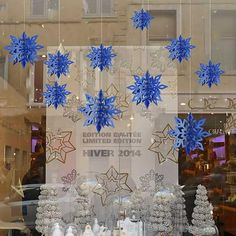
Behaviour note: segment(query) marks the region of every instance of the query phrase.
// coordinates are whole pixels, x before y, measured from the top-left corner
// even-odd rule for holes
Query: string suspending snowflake
[[[91,47],[90,53],[86,56],[90,59],[91,63],[90,65],[93,69],[98,68],[102,71],[105,69],[110,69],[108,68],[112,67],[112,60],[116,55],[113,51],[112,46],[105,47],[102,43],[100,46],[96,47]]]
[[[152,77],[148,71],[147,71],[145,75],[143,76],[134,75],[134,79],[135,81],[133,85],[128,86],[128,89],[132,91],[132,93],[134,96],[132,100],[134,102],[136,102],[136,106],[137,105],[141,103],[145,103],[144,104],[147,109],[151,103],[153,103],[157,105],[161,100],[161,90],[162,90],[168,87],[167,85],[161,84],[160,79],[161,81],[161,75],[153,76]]]
[[[180,35],[177,39],[172,39],[169,45],[165,48],[168,49],[169,53],[169,58],[173,60],[177,59],[180,63],[184,60],[188,60],[191,56],[191,50],[196,47],[193,45],[191,45],[191,38],[184,38]]]
[[[49,52],[48,57],[49,57],[47,61],[45,61],[46,66],[47,64],[48,69],[48,73],[50,76],[55,75],[56,75],[59,79],[61,75],[62,75],[66,76],[69,72],[69,66],[74,62],[69,59],[69,53],[64,53],[66,54],[61,53],[59,50],[54,54],[50,54]]]
[[[200,69],[195,73],[198,75],[199,79],[198,81],[202,86],[206,84],[210,88],[211,88],[213,84],[218,85],[220,82],[220,78],[223,73],[224,75],[224,71],[220,68],[221,63],[215,64],[210,60],[208,63],[209,64],[200,64]]]
[[[19,37],[15,37],[17,36],[10,35],[11,42],[10,45],[6,46],[5,49],[9,52],[10,56],[10,60],[13,64],[20,63],[21,63],[22,67],[25,68],[26,64],[29,63],[33,64],[37,60],[38,56],[37,54],[39,50],[43,48],[43,46],[38,44],[37,45],[37,40],[38,36],[36,35],[35,35],[31,37],[27,36],[25,32],[23,32],[23,34]]]
[[[175,139],[174,146],[174,148],[178,149],[179,148],[185,148],[185,150],[188,155],[193,151],[197,149],[203,150],[203,146],[202,142],[204,138],[210,136],[210,133],[204,130],[202,126],[204,125],[205,121],[205,119],[195,120],[192,114],[193,113],[189,113],[186,119],[182,119],[177,117],[175,119],[176,125],[176,129],[174,130],[170,130],[169,133],[171,137],[172,135]]]
[[[119,109],[115,107],[114,103],[116,99],[116,96],[109,97],[105,97],[103,92],[101,89],[98,94],[98,96],[94,96],[94,97],[88,94],[86,94],[86,98],[87,102],[86,106],[82,107],[79,108],[79,111],[83,113],[86,118],[84,125],[85,126],[95,125],[98,133],[99,132],[100,132],[102,128],[107,127],[113,127],[114,129],[114,125],[113,118],[122,112]]]
[[[68,95],[72,93],[66,90],[66,84],[60,85],[56,82],[53,85],[47,84],[46,85],[47,90],[43,93],[44,96],[46,101],[46,105],[49,107],[52,105],[57,109],[59,105],[64,106],[66,103],[67,94]]]
[[[133,25],[136,29],[140,28],[142,31],[146,28],[147,30],[150,26],[151,22],[154,17],[150,14],[150,12],[143,9],[142,9],[138,11],[135,11],[131,19],[132,19],[133,23]]]

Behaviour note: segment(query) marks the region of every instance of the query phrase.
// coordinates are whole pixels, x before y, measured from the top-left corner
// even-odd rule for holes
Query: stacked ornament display
[[[173,236],[182,236],[183,232],[186,232],[188,229],[188,223],[186,211],[185,201],[184,197],[184,193],[182,190],[182,186],[176,185],[174,187],[174,194],[175,198],[172,204],[171,205],[172,218],[173,228]]]
[[[91,224],[92,223],[94,214],[93,215],[92,208],[88,195],[89,194],[89,190],[86,185],[82,184],[79,184],[75,186],[78,194],[74,204],[75,210],[74,223],[82,230],[84,230],[87,224]]]
[[[148,221],[149,226],[155,235],[161,236],[165,236],[170,235],[173,229],[172,218],[171,208],[171,204],[173,199],[173,197],[171,193],[167,191],[161,191],[156,193],[153,199],[153,206],[151,210],[149,218],[149,223]]]
[[[189,228],[189,232],[196,236],[206,236],[215,235],[216,233],[216,228],[215,223],[213,219],[213,208],[211,204],[209,203],[207,193],[205,186],[201,185],[199,185],[197,191],[194,210],[193,209],[192,218],[192,224]]]
[[[51,228],[54,223],[58,223],[62,222],[62,214],[59,205],[57,195],[58,195],[57,188],[52,185],[42,185],[40,188],[41,190],[38,204],[36,218],[37,216],[36,223],[36,230],[46,236],[49,235],[50,228]]]

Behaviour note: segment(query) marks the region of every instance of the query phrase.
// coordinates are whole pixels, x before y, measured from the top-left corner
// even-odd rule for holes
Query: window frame
[[[114,0],[110,0],[111,2],[111,6],[110,13],[106,14],[102,13],[101,10],[101,1],[103,0],[96,0],[97,5],[96,9],[96,13],[92,14],[90,13],[86,13],[85,8],[85,4],[87,1],[88,0],[83,0],[83,18],[101,18],[101,17],[103,18],[116,17],[114,11]]]
[[[166,5],[162,4],[164,5],[153,5],[149,6],[148,10],[153,11],[176,11],[176,34],[179,35],[182,33],[181,10],[179,4],[174,4]],[[149,41],[148,32],[149,31],[145,31],[142,35],[142,42],[144,45],[155,46],[157,42],[166,42],[164,41],[159,40],[157,41]]]
[[[44,14],[42,15],[34,15],[33,12],[33,2],[38,0],[30,0],[30,18],[32,19],[36,19],[47,18],[48,16],[47,10],[48,8],[47,0],[43,0],[44,4]]]
[[[213,34],[212,29],[212,22],[213,12],[216,11],[235,11],[236,13],[236,5],[234,4],[216,4],[212,5],[210,10],[209,12],[210,16],[209,14],[208,24],[205,25],[206,29],[205,30],[206,33],[209,29],[209,28],[211,29],[210,32],[210,37],[208,33],[206,37],[205,38],[205,43],[207,50],[207,54],[212,60],[212,39],[213,41],[212,34]],[[235,76],[236,74],[236,69],[232,71],[226,71],[225,69],[225,72],[223,76]]]

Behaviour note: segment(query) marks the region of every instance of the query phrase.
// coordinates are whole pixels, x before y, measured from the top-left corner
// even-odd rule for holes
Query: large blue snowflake
[[[90,60],[91,62],[90,66],[94,69],[98,67],[102,72],[105,69],[109,69],[112,65],[112,60],[116,55],[113,51],[112,46],[106,47],[102,44],[100,46],[96,47],[91,47],[91,51],[90,52],[87,56]]]
[[[10,45],[6,46],[5,49],[9,51],[10,57],[10,61],[14,64],[18,63],[18,62],[22,64],[23,68],[25,67],[28,62],[30,62],[32,65],[37,59],[37,52],[44,46],[38,45],[36,39],[37,41],[38,36],[36,35],[35,35],[32,37],[27,36],[25,32],[21,36],[17,38],[17,37],[11,35],[10,37],[11,41]]]
[[[217,85],[220,83],[220,79],[221,75],[225,72],[220,68],[220,63],[216,64],[212,63],[211,59],[208,63],[209,64],[200,64],[200,69],[195,73],[198,75],[199,79],[199,84],[203,85],[207,84],[210,89],[213,84]]]
[[[43,93],[44,97],[45,97],[47,106],[51,106],[52,105],[57,109],[59,105],[64,106],[66,103],[66,99],[67,95],[71,94],[71,92],[67,91],[66,88],[66,84],[62,85],[59,85],[56,81],[53,85],[47,84],[46,83],[47,91]]]
[[[50,76],[55,75],[59,78],[62,74],[66,76],[69,72],[69,66],[74,62],[70,60],[69,59],[69,53],[63,54],[59,51],[56,52],[58,53],[53,54],[49,54],[49,59],[44,63],[47,65],[48,69],[48,73]]]
[[[170,43],[166,48],[168,49],[170,54],[169,57],[170,58],[173,60],[177,59],[180,63],[185,59],[186,60],[188,60],[191,56],[191,49],[195,48],[195,46],[190,44],[191,38],[183,38],[180,34],[179,38],[175,39],[172,39]]]
[[[170,136],[171,136],[175,137],[174,148],[185,148],[186,152],[188,155],[193,151],[197,149],[203,150],[203,146],[201,142],[204,138],[210,136],[210,133],[204,130],[202,126],[204,125],[205,121],[205,119],[195,120],[192,114],[190,112],[187,117],[187,119],[182,119],[177,117],[175,118],[176,124],[176,129],[174,130],[169,131]]]
[[[134,96],[132,100],[134,103],[135,101],[137,105],[141,103],[145,103],[143,104],[145,105],[147,109],[152,102],[156,104],[156,106],[160,100],[161,102],[161,90],[167,88],[168,86],[161,84],[160,79],[161,81],[161,75],[153,76],[150,75],[148,71],[147,71],[145,75],[141,77],[134,75],[134,79],[135,81],[133,85],[128,86],[128,90],[129,88]]]
[[[97,97],[86,94],[86,98],[87,102],[86,106],[84,107],[79,108],[79,111],[83,113],[85,115],[86,119],[84,126],[86,126],[95,125],[98,132],[100,132],[102,128],[106,127],[104,126],[110,127],[114,127],[113,118],[117,115],[121,113],[121,111],[115,107],[114,103],[116,99],[116,96],[109,97],[105,97],[103,92],[104,91],[100,90]]]
[[[133,23],[133,25],[136,29],[139,28],[142,30],[144,30],[144,28],[147,28],[148,29],[150,25],[151,21],[154,17],[148,12],[150,11],[144,11],[146,10],[142,9],[138,11],[135,11],[131,19],[132,19]]]

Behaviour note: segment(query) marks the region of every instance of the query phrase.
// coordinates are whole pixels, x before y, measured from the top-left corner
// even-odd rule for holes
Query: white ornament
[[[92,230],[90,225],[86,225],[85,229],[85,233],[84,231],[83,236],[95,236]]]
[[[98,235],[100,231],[100,226],[99,226],[97,218],[95,218],[95,221],[93,227],[93,231],[95,235],[95,236],[99,236]]]
[[[56,223],[53,228],[52,235],[53,236],[64,236],[64,234],[60,227],[59,223]]]

